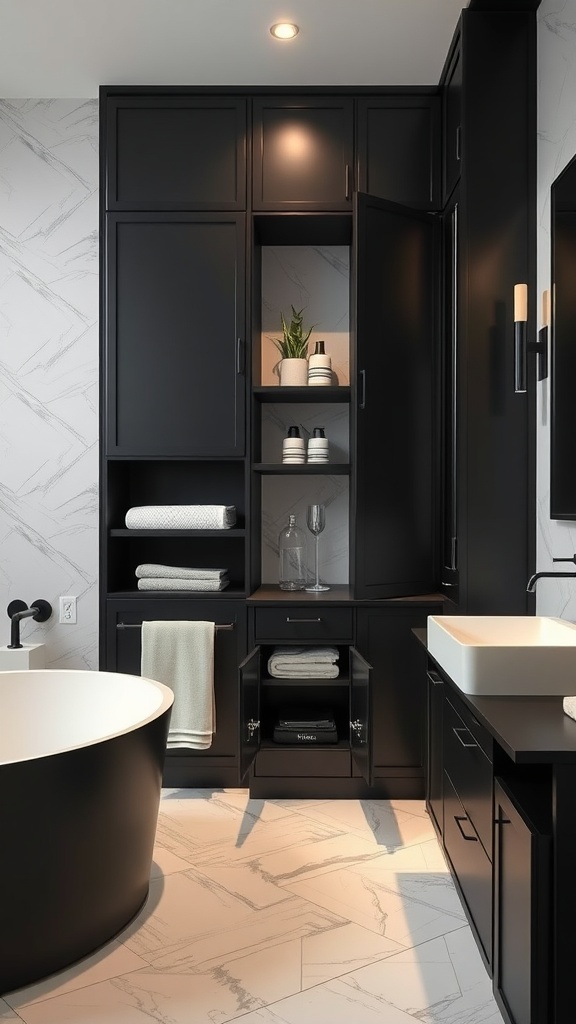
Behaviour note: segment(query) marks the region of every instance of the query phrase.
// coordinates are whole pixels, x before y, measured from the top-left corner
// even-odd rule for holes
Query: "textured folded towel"
[[[141,655],[141,675],[162,682],[173,690],[174,698],[167,744],[168,748],[183,747],[202,750],[210,747],[216,727],[214,700],[214,623],[203,621],[143,621],[142,626]]]
[[[268,661],[268,670],[271,676],[277,678],[337,678],[339,674],[339,668],[336,663],[339,656],[338,649],[331,647],[276,647]]]
[[[165,505],[163,506],[143,506],[130,508],[126,514],[125,522],[127,529],[228,529],[234,526],[236,522],[236,506],[212,505]]]
[[[137,578],[166,578],[188,580],[218,580],[224,578],[228,573],[228,569],[196,568],[192,568],[147,563],[136,566],[135,574]]]
[[[143,578],[139,579],[137,584],[138,590],[147,591],[198,591],[207,592],[222,591],[228,586],[230,582],[228,578],[216,579],[191,579],[161,578]]]
[[[563,710],[567,715],[576,720],[576,696],[568,696],[563,698]]]

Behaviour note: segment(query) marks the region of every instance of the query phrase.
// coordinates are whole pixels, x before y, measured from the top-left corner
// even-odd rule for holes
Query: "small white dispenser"
[[[315,351],[309,356],[308,365],[308,386],[332,386],[332,380],[331,357],[325,353],[325,343],[322,339],[315,343]]]
[[[325,436],[325,431],[323,427],[316,427],[313,431],[313,436],[309,438],[308,442],[307,453],[308,458],[307,460],[309,464],[324,464],[329,462],[329,444],[328,440]]]
[[[305,444],[304,440],[300,435],[298,426],[290,426],[288,430],[288,436],[283,440],[282,455],[282,462],[285,464],[304,464],[306,460]]]

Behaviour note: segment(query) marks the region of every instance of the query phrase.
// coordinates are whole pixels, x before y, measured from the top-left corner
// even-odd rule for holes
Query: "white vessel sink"
[[[463,692],[474,695],[576,695],[576,625],[563,619],[541,616],[440,616],[428,616],[427,648],[430,654]]]

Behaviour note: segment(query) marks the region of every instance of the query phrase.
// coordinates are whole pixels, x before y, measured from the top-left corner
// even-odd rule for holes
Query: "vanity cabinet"
[[[445,682],[435,668],[429,667],[427,674],[427,713],[426,774],[426,788],[425,792],[426,806],[441,841],[444,828],[443,777],[443,727],[444,693]]]
[[[107,154],[105,187],[106,207],[109,211],[212,210],[241,210],[246,208],[247,100],[238,96],[175,95],[163,90],[157,94],[108,96],[106,100],[107,126],[106,148]]]
[[[254,210],[350,210],[354,187],[353,172],[354,138],[354,102],[351,96],[320,95],[316,96],[278,96],[256,97],[253,102],[253,175],[252,204]]]
[[[107,216],[105,309],[107,343],[104,351],[106,436],[106,455],[115,456],[172,458],[181,456],[226,457],[244,455],[245,417],[245,219],[243,214],[201,213],[122,213]]]
[[[189,787],[204,786],[238,786],[238,693],[237,680],[238,666],[245,656],[247,639],[246,628],[246,609],[243,601],[229,600],[220,593],[193,599],[180,593],[152,593],[127,598],[108,600],[106,607],[106,630],[110,662],[118,672],[139,675],[141,664],[141,627],[144,620],[199,620],[215,622],[214,663],[216,729],[212,745],[206,750],[195,752],[185,748],[168,750],[166,757],[164,785]]]
[[[496,998],[514,1024],[523,1024],[551,1020],[550,991],[550,913],[553,896],[551,882],[551,812],[549,787],[533,781],[521,787],[496,777],[494,787],[495,852],[494,865],[494,987]]]

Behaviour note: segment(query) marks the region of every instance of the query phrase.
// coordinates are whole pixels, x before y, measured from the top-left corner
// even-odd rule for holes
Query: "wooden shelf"
[[[220,537],[245,537],[246,533],[245,529],[200,530],[184,529],[140,529],[112,528],[109,532],[110,537],[126,538],[135,537],[200,537],[205,538]]]
[[[313,404],[324,403],[349,403],[351,396],[351,386],[321,387],[313,386],[291,387],[275,385],[277,386],[258,386],[253,388],[253,394],[255,399],[261,402],[290,403],[309,403]]]
[[[290,464],[276,463],[268,464],[258,463],[253,465],[253,471],[265,475],[350,475],[350,464],[325,463],[311,464]]]

